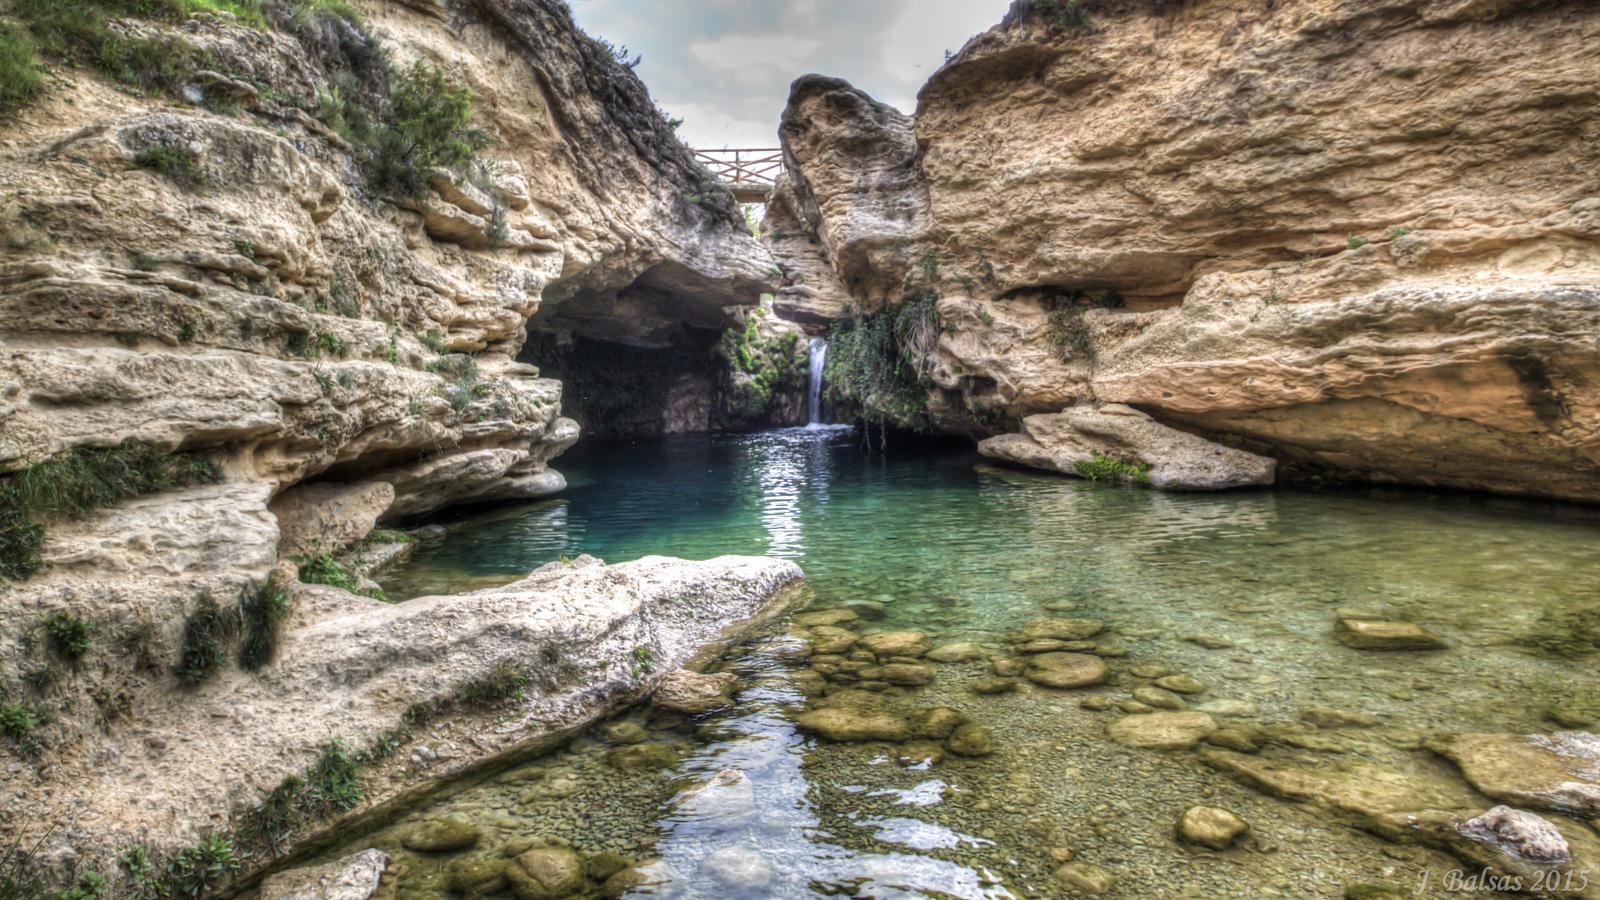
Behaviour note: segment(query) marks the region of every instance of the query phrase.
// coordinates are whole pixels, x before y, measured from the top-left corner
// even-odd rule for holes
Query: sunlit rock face
[[[923,87],[914,123],[902,123],[843,82],[809,76],[796,82],[781,134],[792,168],[798,236],[773,242],[791,296],[848,294],[861,308],[936,296],[943,329],[923,371],[933,427],[982,435],[1014,430],[1020,417],[1076,404],[1125,403],[1170,424],[1276,457],[1289,475],[1327,472],[1379,481],[1449,486],[1585,500],[1600,499],[1600,348],[1600,182],[1596,182],[1599,59],[1567,51],[1600,37],[1600,14],[1588,3],[1367,3],[1125,2],[1086,4],[1087,21],[1016,4],[1003,24],[972,40]]]

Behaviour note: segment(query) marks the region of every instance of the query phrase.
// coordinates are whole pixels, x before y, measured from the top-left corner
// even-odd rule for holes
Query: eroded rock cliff
[[[556,663],[537,655],[539,640],[565,640],[593,662],[653,650],[659,669],[567,686],[572,697],[526,695],[522,724],[463,752],[464,760],[561,728],[640,691],[731,620],[752,614],[798,573],[749,561],[548,570],[526,591],[390,607],[340,559],[374,527],[469,501],[546,496],[565,484],[548,462],[578,439],[578,424],[562,415],[562,385],[519,356],[530,328],[648,346],[685,327],[720,334],[771,288],[771,258],[748,233],[732,197],[708,178],[610,46],[581,34],[560,0],[260,3],[0,5],[5,39],[36,47],[42,93],[0,126],[0,736],[19,761],[5,772],[1,843],[44,841],[39,856],[53,871],[140,877],[113,857],[135,844],[148,849],[164,891],[200,893],[217,844],[290,775],[329,760],[328,738],[370,756],[409,709],[512,671],[552,691]],[[320,818],[280,820],[239,857],[258,868]],[[407,777],[365,795],[383,801],[420,782]],[[321,813],[348,814],[355,804],[321,799]]]
[[[773,207],[774,253],[786,275],[779,299],[838,319],[842,295],[855,305],[846,332],[893,306],[900,358],[887,379],[829,350],[834,388],[897,422],[986,435],[1015,430],[1022,417],[1084,404],[1125,403],[1167,424],[1277,458],[1287,472],[1600,501],[1600,144],[1600,58],[1580,51],[1600,37],[1600,14],[1576,2],[1287,2],[1106,0],[1073,4],[1017,3],[1003,24],[969,42],[923,88],[913,121],[837,80],[809,75],[795,82],[780,132],[793,181]]]

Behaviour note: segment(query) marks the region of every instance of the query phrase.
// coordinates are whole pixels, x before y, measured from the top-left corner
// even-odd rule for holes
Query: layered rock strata
[[[1074,7],[1018,2],[1003,24],[971,41],[922,88],[913,120],[837,80],[810,75],[795,81],[780,131],[790,171],[767,225],[785,281],[778,298],[817,322],[850,302],[861,315],[912,302],[929,304],[941,323],[937,341],[914,352],[925,408],[884,411],[902,423],[984,436],[1014,430],[1021,418],[1070,406],[1126,404],[1173,426],[1275,457],[1288,472],[1600,501],[1600,346],[1600,152],[1594,139],[1600,116],[1600,60],[1571,50],[1600,38],[1600,15],[1583,3],[1289,2],[1104,0]]]
[[[560,0],[409,0],[405,3],[264,5],[265,22],[205,11],[185,20],[111,19],[106,41],[137,39],[168,50],[179,82],[151,92],[112,82],[89,68],[90,55],[52,57],[44,92],[0,128],[0,489],[45,464],[70,474],[86,448],[143,447],[209,462],[219,481],[159,491],[80,516],[58,516],[45,497],[35,522],[1,522],[4,551],[38,537],[35,560],[0,560],[32,577],[0,585],[0,703],[8,714],[5,745],[19,756],[1,776],[10,807],[0,824],[0,844],[49,837],[39,855],[55,871],[119,872],[114,853],[136,843],[164,859],[240,814],[337,736],[359,750],[409,707],[501,661],[530,669],[535,683],[504,730],[474,734],[451,762],[367,793],[373,803],[581,720],[648,687],[611,666],[638,646],[651,648],[662,667],[676,665],[725,623],[751,614],[797,573],[787,564],[655,562],[546,572],[516,590],[388,606],[340,589],[296,584],[297,567],[355,548],[372,529],[465,502],[543,497],[565,486],[549,462],[578,439],[578,424],[562,415],[562,385],[519,356],[530,327],[649,345],[689,327],[720,334],[770,289],[770,256],[748,233],[733,199],[704,173],[612,48],[581,33]],[[468,120],[446,137],[474,151],[448,168],[408,157],[393,104],[406,101],[442,114],[469,103]],[[579,681],[538,652],[556,643],[593,677]],[[0,21],[24,34],[37,24],[6,9]]]

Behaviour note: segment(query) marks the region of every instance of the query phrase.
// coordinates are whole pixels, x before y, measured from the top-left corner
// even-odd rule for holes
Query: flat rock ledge
[[[1275,460],[1221,445],[1169,427],[1138,410],[1119,404],[1106,404],[1099,407],[1071,407],[1059,413],[1026,416],[1021,432],[987,438],[977,447],[984,456],[1033,468],[1081,477],[1130,479],[1164,491],[1210,491],[1272,484],[1275,478]]]
[[[27,845],[44,838],[43,858],[58,872],[81,866],[116,873],[116,853],[138,843],[160,857],[191,846],[208,833],[229,830],[231,818],[258,806],[265,793],[315,762],[330,738],[359,751],[400,728],[408,709],[429,701],[443,711],[384,761],[362,770],[363,800],[355,809],[292,834],[286,857],[248,860],[235,886],[247,886],[263,869],[289,866],[329,835],[422,798],[453,778],[532,754],[653,691],[670,672],[708,663],[725,641],[792,604],[804,575],[795,563],[768,558],[727,556],[699,562],[654,556],[612,566],[586,556],[542,567],[518,582],[463,594],[422,597],[391,606],[348,595],[344,612],[287,632],[277,664],[255,675],[234,671],[149,711],[91,765],[58,765],[44,789],[15,800]],[[448,706],[443,700],[508,663],[532,676],[520,696],[484,707]]]

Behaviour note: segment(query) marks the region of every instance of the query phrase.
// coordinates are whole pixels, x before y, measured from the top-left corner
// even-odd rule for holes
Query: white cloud
[[[801,70],[816,51],[819,43],[814,40],[771,35],[731,34],[711,40],[692,43],[689,47],[689,56],[713,70],[740,72],[759,67],[772,68],[791,73]]]
[[[772,146],[792,79],[813,72],[845,78],[875,97],[910,112],[917,90],[942,62],[945,50],[956,51],[970,36],[999,22],[1010,2],[1006,0],[638,0],[570,0],[580,26],[644,57],[637,71],[662,109],[686,120],[680,131],[691,144],[710,146]]]

